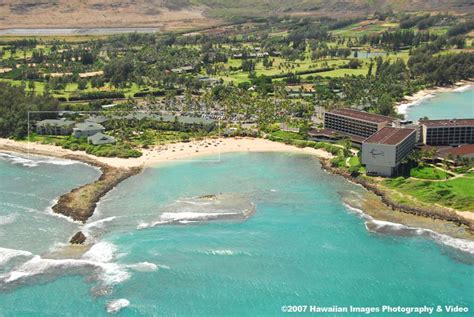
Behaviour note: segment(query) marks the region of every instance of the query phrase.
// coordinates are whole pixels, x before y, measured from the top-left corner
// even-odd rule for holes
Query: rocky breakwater
[[[61,196],[56,204],[52,208],[53,212],[72,218],[73,220],[85,223],[93,214],[99,200],[117,185],[126,179],[141,172],[142,168],[140,167],[123,168],[113,167],[88,157],[82,156],[71,155],[64,158],[78,160],[96,167],[100,169],[102,173],[98,180],[74,189],[68,193]]]

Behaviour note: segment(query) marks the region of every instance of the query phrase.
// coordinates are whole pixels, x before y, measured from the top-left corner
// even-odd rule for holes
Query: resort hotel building
[[[362,145],[362,157],[361,162],[366,165],[367,174],[386,176],[391,176],[396,173],[398,167],[402,161],[413,149],[416,143],[416,130],[414,129],[388,127],[384,127],[365,140]]]
[[[421,130],[422,143],[427,145],[436,146],[448,145],[449,146],[464,144],[470,144],[474,143],[474,119],[445,119],[443,120],[422,120],[419,122]]]
[[[398,119],[390,117],[347,108],[342,109],[336,109],[332,111],[324,113],[324,129],[320,130],[313,130],[309,132],[309,136],[317,140],[332,139],[339,139],[349,137],[354,144],[360,146],[364,140],[378,131],[387,126],[391,126]]]

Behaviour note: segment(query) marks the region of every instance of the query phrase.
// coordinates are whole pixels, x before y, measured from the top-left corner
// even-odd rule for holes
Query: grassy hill
[[[0,28],[25,27],[103,27],[148,26],[159,27],[163,30],[172,30],[211,26],[221,23],[226,20],[232,20],[243,17],[251,17],[281,15],[352,16],[365,14],[376,11],[392,10],[397,11],[446,11],[467,13],[474,11],[474,4],[469,0],[314,0],[164,0],[83,0],[79,1],[57,0],[5,0],[0,2]]]

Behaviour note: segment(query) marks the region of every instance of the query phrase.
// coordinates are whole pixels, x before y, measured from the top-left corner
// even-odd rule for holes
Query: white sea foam
[[[406,115],[409,109],[410,108],[423,102],[436,96],[436,94],[428,94],[412,102],[404,103],[401,104],[396,107],[397,112],[400,114]]]
[[[119,300],[114,300],[107,303],[107,312],[110,313],[116,313],[120,311],[122,309],[128,306],[129,306],[130,302],[126,299],[117,299]]]
[[[30,252],[21,250],[19,250],[4,248],[0,247],[0,266],[5,264],[9,262],[11,259],[19,257],[30,257],[34,255]]]
[[[84,270],[84,272],[91,272],[91,269],[98,269],[97,275],[102,282],[107,285],[114,285],[127,280],[131,275],[116,263],[103,263],[79,259],[44,259],[37,255],[30,260],[17,267],[12,271],[0,277],[0,284],[2,282],[6,284],[14,282],[25,278],[49,274],[57,274],[70,272],[74,272],[78,270]]]
[[[107,242],[100,242],[95,244],[84,254],[82,258],[84,259],[93,261],[98,262],[108,262],[112,260],[116,251],[116,247],[114,244]]]
[[[417,227],[413,227],[397,223],[387,221],[377,220],[366,214],[360,209],[344,204],[346,208],[359,214],[362,218],[366,220],[365,225],[368,231],[380,232],[384,229],[388,229],[395,232],[404,230],[411,235],[416,235],[429,237],[437,243],[446,246],[474,255],[474,241],[459,238],[455,238],[447,235],[439,233],[429,229]]]
[[[14,282],[37,276],[63,274],[73,272],[82,272],[85,274],[95,273],[98,278],[106,285],[114,285],[122,282],[128,279],[131,275],[125,270],[125,266],[115,263],[109,262],[114,258],[115,246],[108,242],[100,242],[95,245],[79,259],[45,259],[38,255],[34,255],[27,251],[4,249],[0,247],[0,259],[5,263],[14,257],[25,256],[33,256],[32,258],[16,267],[12,271],[0,276],[0,285]]]
[[[16,218],[17,218],[17,214],[13,213],[8,215],[2,216],[0,216],[0,225],[5,225],[10,224],[14,222],[15,222]]]
[[[143,229],[153,227],[160,225],[171,224],[187,224],[199,222],[203,221],[214,220],[224,218],[230,218],[243,216],[245,217],[251,212],[244,211],[243,213],[239,212],[238,213],[234,212],[214,212],[210,213],[200,212],[166,212],[160,215],[159,220],[151,223],[147,223],[141,222],[137,227],[137,229]]]
[[[115,218],[116,220],[116,216],[112,216],[102,219],[101,219],[88,223],[81,228],[81,230],[85,236],[89,238],[90,236],[91,230],[96,229],[100,229],[104,227],[106,223],[113,221]]]
[[[227,212],[225,213],[216,213],[194,212],[166,212],[160,215],[160,217],[162,221],[170,221],[199,220],[203,220],[214,219],[221,216],[238,215],[240,214],[238,213]]]
[[[157,264],[157,267],[164,269],[168,269],[167,270],[171,269],[169,266],[160,264]]]
[[[156,264],[148,262],[139,262],[141,263],[132,264],[125,266],[128,268],[132,269],[136,271],[143,272],[150,272],[155,271],[159,268],[158,267]]]
[[[234,255],[234,252],[231,250],[211,250],[206,252],[207,254],[218,255]]]
[[[474,89],[474,85],[465,85],[460,87],[459,87],[453,90],[455,92],[463,92]]]
[[[59,199],[58,198],[54,198],[56,199],[51,200],[49,205],[46,209],[47,215],[62,219],[72,223],[81,224],[83,223],[75,220],[70,217],[67,216],[53,211],[53,206],[54,206],[58,203]]]
[[[49,157],[33,156],[35,157],[30,156],[26,157],[24,156],[16,155],[9,153],[0,153],[0,159],[4,159],[9,161],[14,164],[18,164],[22,165],[26,167],[35,167],[41,164],[48,164],[65,166],[80,163],[75,161],[63,159]]]

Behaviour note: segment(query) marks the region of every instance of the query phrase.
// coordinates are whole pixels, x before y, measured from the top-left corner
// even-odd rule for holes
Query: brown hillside
[[[391,9],[397,11],[444,11],[466,13],[474,11],[474,2],[470,0],[79,0],[75,1],[65,0],[2,0],[0,4],[0,28],[69,27],[83,28],[98,27],[158,27],[162,30],[173,30],[212,26],[226,20],[238,17],[280,15],[323,15],[342,16],[359,15],[381,10]]]

